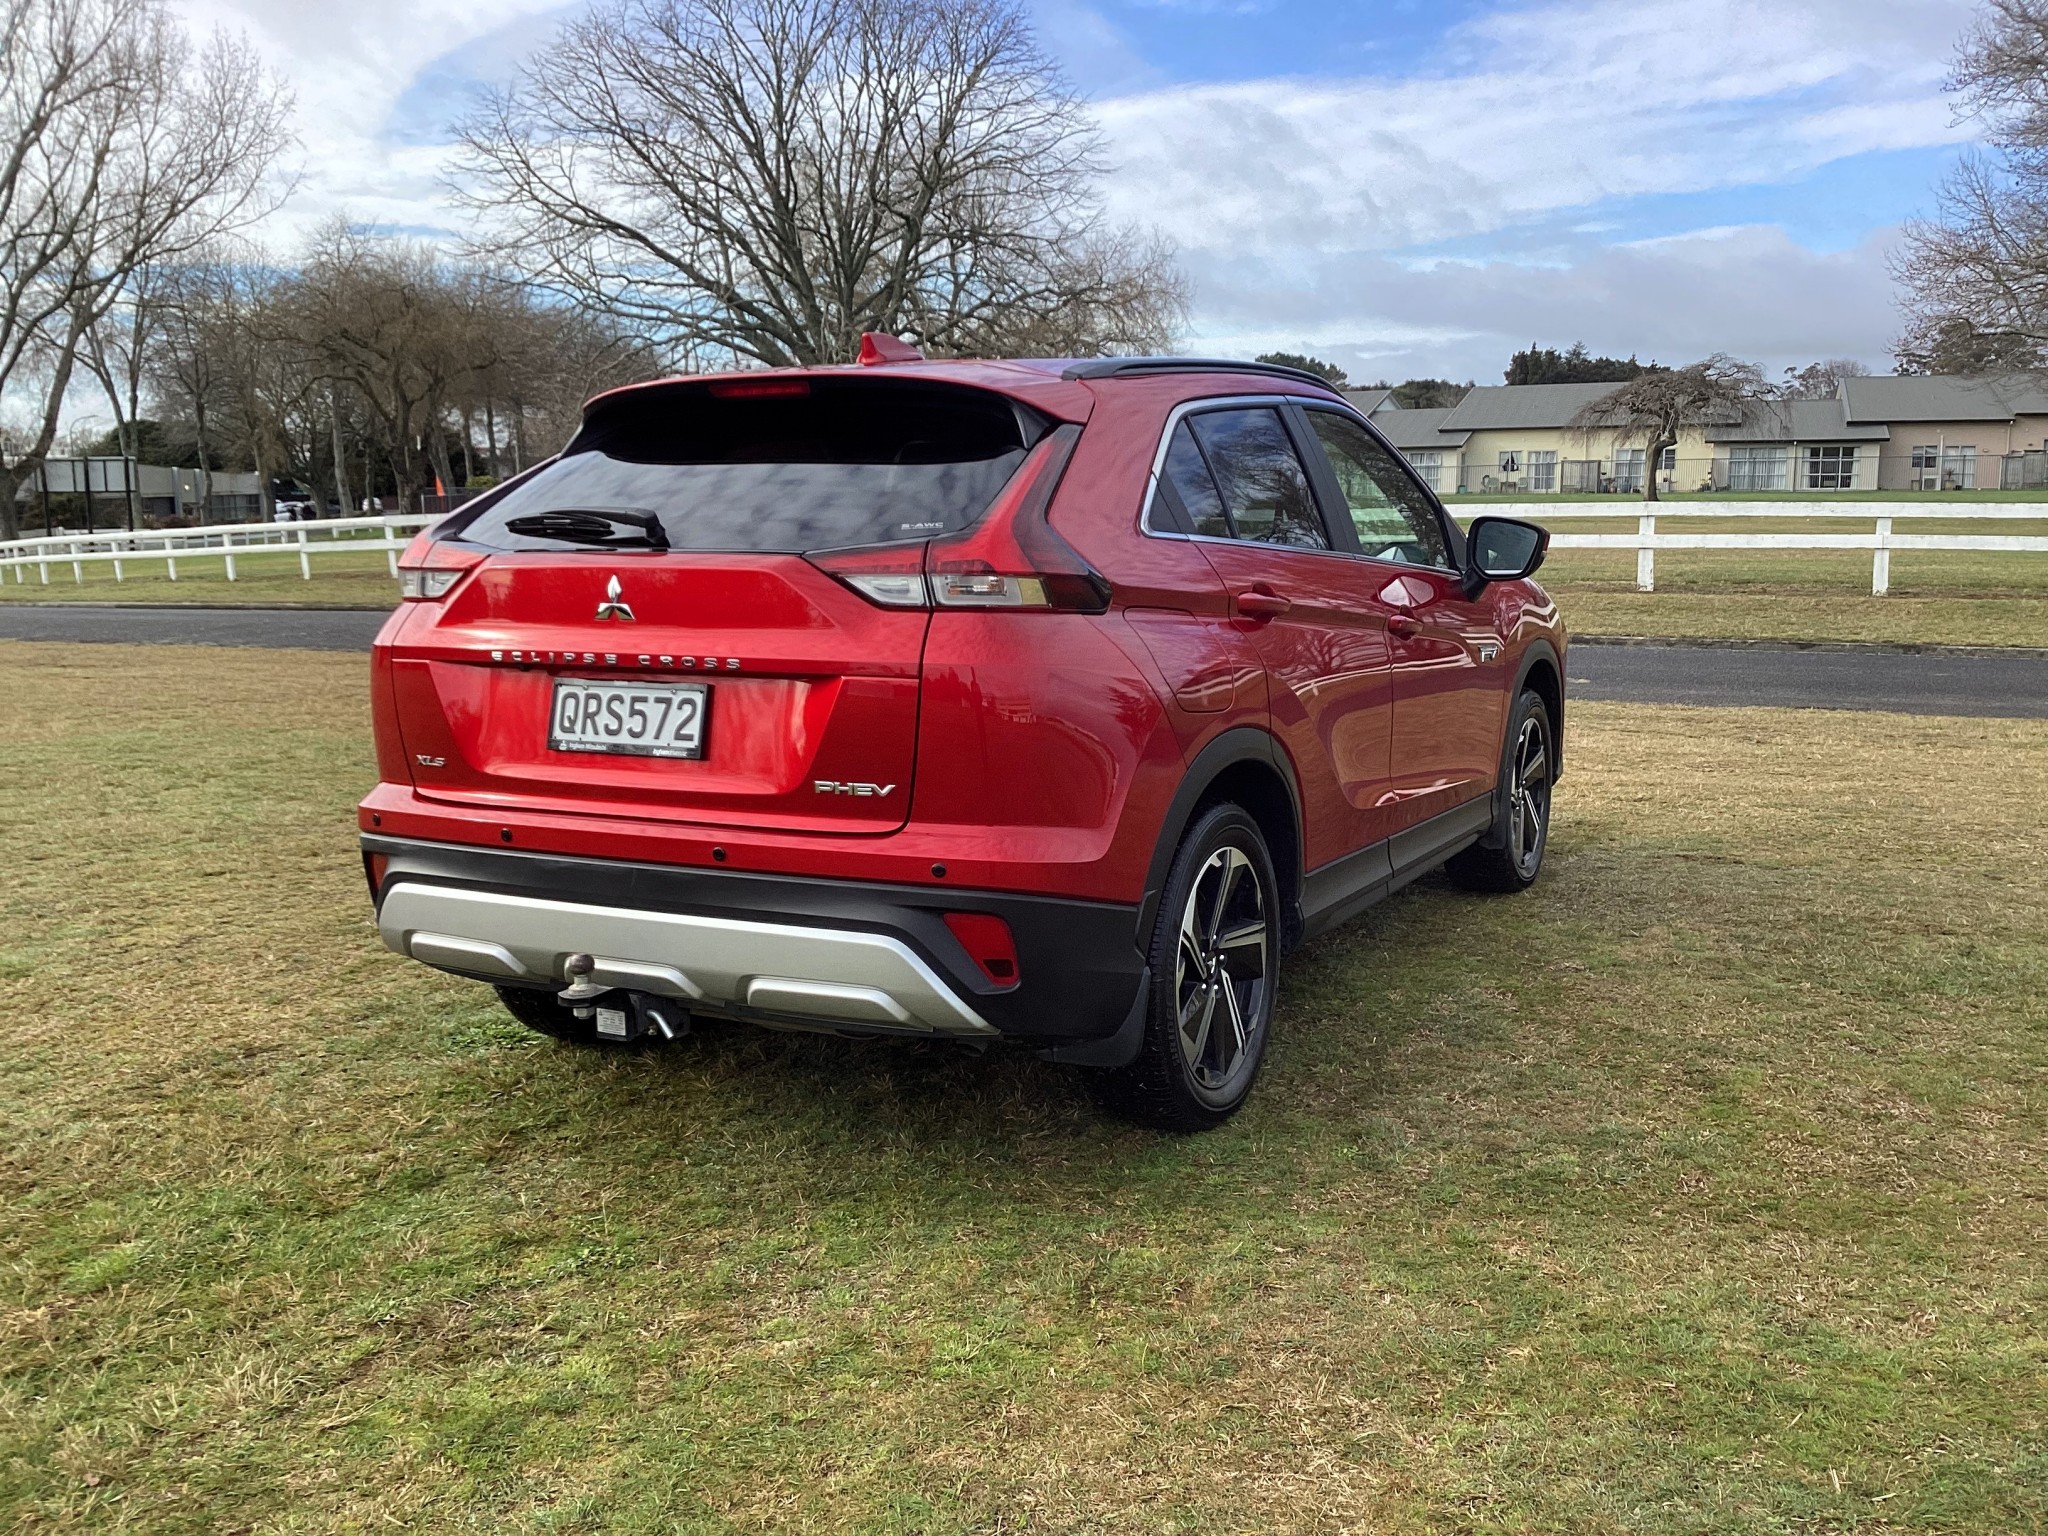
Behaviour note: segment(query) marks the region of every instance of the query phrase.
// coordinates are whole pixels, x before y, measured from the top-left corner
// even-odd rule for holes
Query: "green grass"
[[[1557,550],[1548,559],[1538,579],[1555,596],[1573,633],[1684,637],[2048,647],[2048,555],[1894,552],[1891,591],[1883,599],[1870,596],[1870,555],[1860,551],[1753,552],[1747,551],[1658,552],[1655,593],[1637,592],[1633,551]]]
[[[2048,723],[1576,705],[1549,872],[1524,898],[1472,899],[1430,882],[1291,961],[1271,1064],[1251,1109],[1218,1134],[1174,1140],[1103,1121],[1064,1072],[1026,1058],[712,1029],[648,1055],[583,1054],[521,1031],[479,989],[395,960],[376,945],[354,850],[351,802],[371,777],[360,658],[240,652],[0,645],[0,1187],[0,1528],[41,1531],[827,1532],[2016,1532],[2048,1522],[2048,1365],[2040,1258],[2048,1243],[2048,842],[2027,807],[2048,799]]]
[[[52,563],[46,585],[36,570],[0,571],[0,602],[122,602],[259,606],[290,603],[393,606],[399,599],[384,552],[313,553],[311,580],[302,577],[297,554],[291,551],[236,554],[236,581],[228,582],[222,556],[177,556],[177,580],[167,579],[162,558],[124,561],[123,577],[117,580],[109,562],[81,563],[75,576],[70,563]]]
[[[1540,580],[1555,594],[1574,632],[1684,637],[2048,647],[2048,554],[1894,551],[1889,592],[1883,599],[1870,596],[1871,554],[1865,551],[1659,551],[1655,563],[1656,592],[1638,593],[1634,551],[1557,549],[1546,561]],[[1744,520],[1738,528],[1724,521],[1666,513],[1657,520],[1660,532],[1870,531],[1861,522],[1769,518]],[[1915,519],[1900,531],[2040,536],[2048,531],[2048,520],[1981,522]],[[1544,520],[1555,533],[1633,532],[1630,522],[1557,517]]]

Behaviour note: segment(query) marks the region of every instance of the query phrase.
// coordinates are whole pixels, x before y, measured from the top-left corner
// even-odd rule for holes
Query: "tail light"
[[[930,606],[924,568],[926,547],[922,542],[861,546],[808,553],[805,559],[871,602],[881,607],[922,609]]]
[[[972,528],[920,545],[888,545],[812,553],[805,558],[870,601],[889,607],[972,607],[1102,613],[1110,606],[1111,585],[1050,527],[1046,514],[1080,435],[1080,427],[1066,424],[1038,442],[987,512]]]
[[[434,541],[425,531],[412,540],[398,560],[401,599],[405,601],[435,601],[445,596],[456,584],[464,573],[487,558],[486,551],[456,544]]]
[[[1001,987],[1016,986],[1020,980],[1018,958],[1013,934],[1005,920],[993,914],[956,912],[943,915],[945,923],[971,959],[990,981]]]

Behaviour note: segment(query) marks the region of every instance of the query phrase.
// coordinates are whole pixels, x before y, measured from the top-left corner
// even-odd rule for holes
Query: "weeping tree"
[[[1769,394],[1763,375],[1756,366],[1719,354],[1679,369],[1652,367],[1578,410],[1567,427],[1588,443],[1600,438],[1645,447],[1644,500],[1658,501],[1657,472],[1663,452],[1677,445],[1683,430],[1738,421],[1744,401]]]
[[[1185,317],[1186,289],[1167,249],[1105,220],[1099,194],[1102,144],[1081,102],[1033,38],[1018,0],[617,0],[567,24],[510,87],[485,99],[463,125],[464,169],[457,190],[484,217],[488,253],[535,283],[663,341],[682,358],[784,365],[851,361],[863,330],[892,331],[948,355],[1161,350]]]

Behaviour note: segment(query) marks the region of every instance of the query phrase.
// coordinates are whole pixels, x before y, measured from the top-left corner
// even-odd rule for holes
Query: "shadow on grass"
[[[483,1116],[495,1157],[546,1157],[582,1179],[611,1164],[740,1178],[776,1202],[814,1200],[850,1207],[879,1199],[885,1208],[965,1206],[997,1195],[1026,1209],[1118,1200],[1142,1189],[1141,1206],[1158,1216],[1198,1204],[1214,1179],[1250,1181],[1303,1172],[1321,1145],[1379,1140],[1401,1087],[1388,1059],[1440,1020],[1424,1011],[1378,1010],[1363,1020],[1359,1003],[1396,977],[1412,993],[1416,968],[1439,961],[1446,911],[1462,926],[1496,921],[1498,903],[1463,896],[1435,877],[1289,958],[1267,1069],[1247,1109],[1219,1131],[1185,1137],[1127,1124],[1095,1101],[1087,1071],[1047,1063],[1023,1048],[998,1046],[978,1054],[949,1043],[782,1032],[720,1021],[699,1021],[684,1040],[635,1049],[568,1046],[533,1035],[504,1015],[489,992],[478,989],[472,1025],[459,1031],[476,1071],[454,1073],[457,1116]],[[1490,1029],[1460,1029],[1460,1048],[1490,1051]]]

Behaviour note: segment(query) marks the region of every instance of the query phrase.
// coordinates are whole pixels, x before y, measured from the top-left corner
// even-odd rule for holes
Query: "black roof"
[[[1316,385],[1335,394],[1337,390],[1328,379],[1318,374],[1281,365],[1232,359],[1156,357],[1115,357],[1072,362],[1062,372],[1063,379],[1083,381],[1148,374],[1190,372],[1228,372],[1280,377]]]

